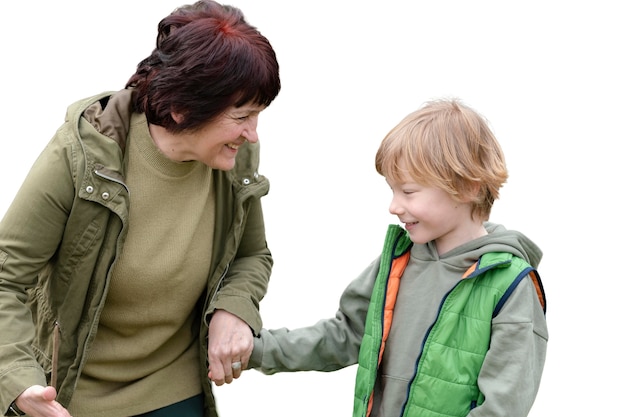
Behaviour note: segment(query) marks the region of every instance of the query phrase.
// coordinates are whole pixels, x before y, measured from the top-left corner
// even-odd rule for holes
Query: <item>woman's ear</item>
[[[172,111],[171,114],[172,119],[178,124],[182,123],[184,119],[183,115],[180,113]]]

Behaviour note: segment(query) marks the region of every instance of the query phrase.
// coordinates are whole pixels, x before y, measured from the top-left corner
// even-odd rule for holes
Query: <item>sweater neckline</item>
[[[160,173],[169,177],[184,177],[203,165],[200,161],[190,161],[182,162],[174,161],[165,156],[158,148],[154,142],[150,134],[145,114],[133,113],[131,120],[129,136],[134,140],[140,155],[149,165]]]

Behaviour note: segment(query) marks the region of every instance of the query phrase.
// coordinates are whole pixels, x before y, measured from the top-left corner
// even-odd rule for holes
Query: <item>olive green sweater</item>
[[[197,365],[198,347],[196,326],[192,326],[195,306],[205,287],[211,259],[206,256],[213,239],[212,233],[215,216],[215,192],[197,192],[211,189],[211,169],[199,162],[175,163],[160,153],[152,141],[144,116],[134,114],[131,122],[130,135],[135,139],[128,144],[129,158],[127,180],[132,202],[129,217],[129,230],[123,251],[113,269],[110,291],[100,319],[98,331],[69,409],[74,417],[120,417],[139,414],[177,402],[202,392],[200,370]]]

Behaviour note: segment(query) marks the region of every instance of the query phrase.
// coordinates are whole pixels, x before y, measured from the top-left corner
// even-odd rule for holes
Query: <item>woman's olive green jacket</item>
[[[126,167],[125,152],[130,114],[130,90],[106,93],[70,105],[64,123],[37,159],[0,224],[0,412],[4,412],[18,395],[29,386],[52,384],[59,390],[57,400],[65,406],[69,404],[91,343],[94,339],[99,317],[106,298],[112,266],[123,247],[128,224],[129,205],[133,201],[124,182]],[[258,173],[259,145],[247,143],[241,147],[233,171],[214,171],[213,182],[216,192],[216,218],[212,253],[206,253],[213,259],[204,294],[199,297],[198,316],[200,352],[199,367],[207,375],[207,348],[208,320],[215,309],[227,310],[247,322],[256,335],[261,329],[259,304],[266,292],[272,265],[271,254],[267,246],[260,198],[269,192],[269,181]],[[217,416],[209,380],[204,379],[204,388],[207,398],[206,416]]]

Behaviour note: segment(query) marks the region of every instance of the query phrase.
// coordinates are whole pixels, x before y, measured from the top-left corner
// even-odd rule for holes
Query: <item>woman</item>
[[[253,347],[252,336],[260,331],[259,303],[266,291],[273,260],[266,243],[260,198],[269,192],[268,180],[257,173],[259,152],[256,128],[259,115],[274,99],[281,88],[275,52],[266,38],[246,22],[239,9],[204,0],[177,9],[159,23],[156,49],[142,61],[122,91],[104,93],[70,105],[65,121],[31,169],[0,225],[0,409],[8,415],[53,416],[217,416],[209,378],[218,385],[232,382],[246,366]]]

